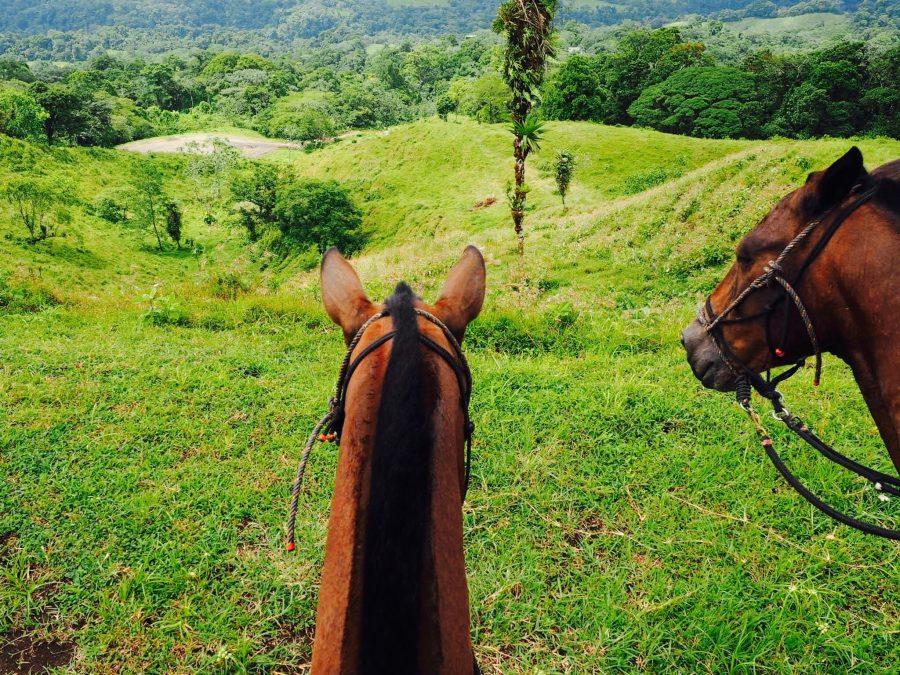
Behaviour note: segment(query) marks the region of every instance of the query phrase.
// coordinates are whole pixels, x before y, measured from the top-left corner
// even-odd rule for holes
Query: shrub
[[[111,191],[99,195],[95,201],[92,208],[93,214],[109,223],[118,224],[126,223],[128,220],[128,213],[126,196],[120,191]]]
[[[34,243],[55,235],[57,224],[68,220],[68,215],[64,208],[70,201],[71,192],[57,182],[53,183],[49,179],[17,176],[10,179],[0,189],[0,197],[8,203],[13,211],[14,217],[28,232],[29,242]]]
[[[250,290],[250,283],[237,272],[233,270],[223,272],[219,272],[212,278],[212,291],[215,296],[221,299],[228,300],[233,300],[240,295]]]
[[[59,299],[49,290],[39,285],[33,283],[23,284],[12,284],[9,273],[0,272],[0,313],[12,314],[19,313],[30,313],[39,312],[59,304]]]

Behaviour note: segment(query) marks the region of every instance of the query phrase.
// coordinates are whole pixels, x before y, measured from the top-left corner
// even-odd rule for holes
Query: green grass
[[[475,463],[464,520],[475,646],[485,672],[712,671],[891,671],[900,658],[900,549],[849,530],[814,512],[776,476],[736,406],[696,384],[682,356],[677,334],[728,264],[735,241],[789,188],[845,150],[848,141],[721,142],[575,123],[551,124],[543,152],[530,164],[527,260],[520,267],[503,197],[510,139],[502,127],[427,121],[346,140],[310,154],[281,152],[277,159],[308,175],[346,180],[357,192],[374,242],[355,263],[372,297],[382,298],[401,277],[431,298],[466,242],[480,245],[488,262],[489,299],[467,338],[474,380]],[[159,158],[186,204],[187,232],[213,253],[201,268],[192,256],[160,255],[77,208],[69,237],[29,247],[4,215],[0,227],[0,392],[0,634],[13,626],[75,642],[75,672],[288,672],[308,662],[336,450],[317,446],[299,512],[297,553],[285,554],[282,540],[288,493],[299,450],[326,402],[343,352],[342,340],[321,309],[315,273],[292,264],[262,271],[234,230],[201,224],[201,207],[180,182],[178,157]],[[846,367],[829,357],[823,387],[814,391],[804,375],[784,388],[788,399],[828,439],[861,460],[887,470],[890,462]],[[842,507],[898,526],[898,504],[882,504],[863,486],[777,434],[797,472]],[[45,172],[69,175],[86,197],[103,185],[122,182],[132,157],[114,152],[63,150],[40,155]],[[566,213],[538,167],[563,146],[581,160]],[[871,167],[900,155],[897,141],[858,140]],[[230,301],[218,298],[215,276],[227,270],[247,280],[251,289]],[[493,193],[499,203],[479,210],[474,203]],[[153,309],[144,297],[158,283]]]

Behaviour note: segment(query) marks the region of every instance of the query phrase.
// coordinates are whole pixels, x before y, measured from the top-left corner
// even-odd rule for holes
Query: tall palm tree
[[[528,189],[525,180],[525,162],[530,153],[538,149],[543,127],[532,109],[540,102],[540,88],[544,78],[547,60],[553,55],[553,21],[558,0],[507,0],[500,5],[493,27],[494,31],[505,35],[506,41],[502,74],[511,92],[511,108],[514,157],[515,162],[514,183],[508,190],[508,194],[520,255],[524,255],[524,212]]]

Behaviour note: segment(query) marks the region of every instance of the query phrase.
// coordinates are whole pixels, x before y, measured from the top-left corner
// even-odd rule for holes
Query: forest
[[[432,115],[464,115],[485,124],[508,121],[508,91],[497,72],[498,50],[496,36],[485,34],[459,40],[451,36],[417,43],[405,42],[371,51],[358,41],[308,50],[297,57],[265,57],[253,52],[199,50],[186,57],[172,55],[159,59],[100,56],[84,64],[33,64],[11,58],[0,58],[0,131],[16,138],[86,146],[111,146],[140,138],[206,128],[217,123],[246,128],[274,137],[319,144],[347,130],[383,128]],[[545,119],[594,121],[609,124],[636,125],[679,134],[718,138],[748,138],[870,135],[900,136],[900,47],[877,49],[860,42],[840,42],[814,52],[783,54],[761,49],[731,63],[716,59],[702,43],[684,38],[679,28],[627,30],[610,48],[600,44],[569,47],[551,67],[542,92]]]
[[[426,31],[453,32],[487,27],[493,18],[497,5],[487,0],[435,0],[429,1],[397,0],[263,0],[249,4],[238,0],[195,0],[183,3],[170,3],[159,0],[128,0],[113,3],[108,0],[52,0],[38,4],[24,0],[9,0],[6,13],[0,19],[0,30],[29,31],[91,29],[105,24],[135,28],[156,28],[162,26],[210,26],[251,29],[286,25],[287,31],[309,36],[331,28],[349,25],[370,34],[389,29],[397,33]],[[588,24],[613,24],[627,19],[669,21],[688,14],[718,14],[723,17],[772,16],[817,11],[853,11],[861,5],[877,8],[878,0],[737,0],[675,0],[663,3],[646,0],[619,0],[615,2],[563,2],[561,19],[573,18]]]

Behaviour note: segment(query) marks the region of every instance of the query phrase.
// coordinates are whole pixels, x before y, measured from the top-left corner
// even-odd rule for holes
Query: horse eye
[[[752,258],[745,254],[738,253],[736,257],[738,263],[743,266],[749,266],[753,262]]]

